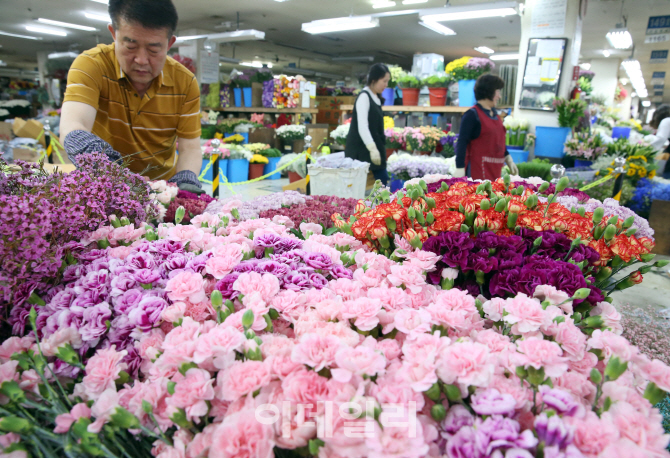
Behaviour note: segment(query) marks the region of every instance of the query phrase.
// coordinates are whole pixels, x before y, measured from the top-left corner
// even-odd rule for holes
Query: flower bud
[[[123,226],[127,226],[130,225],[130,220],[125,216],[123,216],[120,220],[120,224]]]
[[[231,211],[231,215],[236,219],[239,220],[239,212],[237,208],[233,208]]]
[[[645,274],[649,272],[653,267],[653,265],[646,265],[639,268],[639,272],[642,274]]]
[[[246,332],[253,324],[255,319],[253,311],[249,309],[244,312],[244,313],[242,317],[242,324]]]
[[[612,225],[616,226],[617,225],[619,220],[618,216],[614,215],[612,216],[611,216],[607,223],[608,225]]]
[[[593,222],[595,225],[599,224],[602,220],[604,216],[604,209],[601,207],[599,207],[594,210],[593,215]]]
[[[650,381],[647,385],[643,397],[649,401],[652,405],[656,405],[664,399],[667,393],[658,387],[655,383]]]
[[[629,236],[633,236],[637,231],[637,228],[631,227],[633,228],[629,228],[626,232],[626,236],[631,237]]]
[[[467,225],[463,224],[461,224],[460,231],[461,232],[469,232],[469,228],[470,229]]]
[[[612,268],[611,268],[607,266],[602,266],[604,267],[601,267],[596,275],[596,279],[599,283],[600,282],[608,278],[612,275]]]
[[[623,223],[621,227],[625,230],[629,228],[633,225],[635,220],[634,216],[629,216],[631,217],[626,218]]]
[[[427,191],[427,185],[426,183],[422,178],[419,183],[420,186],[423,191]]]
[[[435,199],[427,197],[428,198],[425,198],[426,203],[429,209],[433,209],[437,206],[436,205]]]
[[[650,253],[644,253],[646,254],[641,254],[640,257],[643,262],[648,262],[652,261],[655,257],[657,255]]]
[[[121,227],[121,223],[119,220],[116,216],[117,215],[111,215],[109,217],[110,223],[114,228],[118,228]]]
[[[540,193],[544,193],[550,186],[550,183],[545,181],[540,186],[538,190]]]
[[[507,205],[507,203],[505,199],[502,199],[497,202],[495,207],[495,211],[500,213],[504,211]]]
[[[221,292],[218,290],[213,290],[211,294],[211,301],[212,307],[216,310],[220,309],[223,303],[223,298]]]
[[[591,294],[591,290],[588,288],[579,288],[574,294],[572,298],[573,300],[578,299],[585,299]]]
[[[611,225],[608,225],[604,232],[604,238],[607,242],[608,241],[612,240],[616,234],[616,228],[615,226],[610,224]]]
[[[628,366],[628,362],[623,362],[616,356],[612,356],[609,361],[605,368],[604,374],[607,381],[615,381],[626,371]]]
[[[114,412],[110,417],[111,423],[116,426],[122,429],[140,429],[140,424],[139,419],[134,415],[124,408],[120,406],[117,406]]]
[[[516,226],[517,219],[518,217],[518,213],[510,213],[508,216],[507,225],[509,229],[514,230],[514,229]]]
[[[430,399],[436,402],[439,400],[441,395],[440,390],[439,384],[436,382],[425,392],[426,396]]]
[[[582,207],[578,209],[577,212],[580,216],[584,217],[585,215],[585,209],[586,208]]]
[[[670,262],[670,260],[658,260],[654,265],[654,267],[661,268],[667,266]]]
[[[185,215],[185,209],[183,206],[179,206],[175,213],[175,224],[180,224],[183,219]]]
[[[449,187],[446,182],[442,182],[441,185],[440,190],[441,192],[445,192],[448,191]]]
[[[445,384],[443,387],[443,391],[447,397],[450,402],[460,402],[462,398],[460,389],[458,386],[454,385]]]
[[[13,380],[3,382],[0,386],[0,393],[7,397],[12,402],[17,403],[21,403],[25,401],[25,394],[17,382]]]
[[[509,186],[511,182],[511,178],[509,174],[507,173],[503,175],[503,181],[506,187],[510,187]]]
[[[27,434],[31,432],[33,427],[29,421],[23,418],[16,416],[6,416],[0,419],[0,431],[8,433],[10,432],[18,434]]]
[[[564,176],[565,177],[560,178],[557,184],[556,185],[556,193],[562,192],[563,191],[567,188],[569,184],[569,180],[568,177]]]
[[[429,225],[434,223],[435,219],[433,214],[432,212],[428,212],[426,216],[426,221]]]
[[[99,249],[104,249],[110,246],[110,244],[106,237],[105,239],[99,240],[98,239],[97,243]],[[146,240],[149,240],[148,236],[146,236],[144,237],[148,239]]]
[[[483,199],[480,203],[480,207],[482,210],[486,210],[490,209],[490,201],[487,199]]]
[[[441,422],[446,416],[446,410],[443,404],[436,404],[432,406],[431,411],[431,415],[434,420],[438,422]]]
[[[590,373],[590,378],[593,383],[597,385],[601,383],[602,379],[602,375],[601,374],[597,369],[593,368]]]
[[[55,356],[62,361],[72,366],[75,366],[79,364],[79,357],[77,352],[73,348],[69,342],[57,348],[56,353],[55,351]]]
[[[256,336],[256,334],[253,330],[249,329],[246,329],[244,333],[245,337],[249,340],[253,340]]]

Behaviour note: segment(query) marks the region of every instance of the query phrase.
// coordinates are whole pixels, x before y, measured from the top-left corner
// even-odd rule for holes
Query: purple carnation
[[[168,305],[166,301],[162,298],[153,296],[144,296],[136,308],[130,311],[128,318],[131,324],[138,327],[145,332],[153,328],[160,319],[162,313]]]
[[[308,275],[304,273],[294,271],[284,276],[284,288],[288,290],[301,291],[309,289],[311,285]]]
[[[487,390],[479,391],[471,396],[471,407],[478,415],[512,415],[515,411],[516,401],[512,395],[505,393],[501,393],[496,389],[485,389]]]
[[[430,237],[423,243],[423,250],[443,255],[442,261],[450,267],[463,269],[467,266],[469,253],[474,248],[474,243],[468,233],[454,232],[444,232],[436,236]]]
[[[539,440],[543,442],[547,447],[556,446],[561,450],[571,444],[573,439],[573,431],[566,425],[561,417],[557,415],[549,417],[543,412],[535,418],[535,429]]]
[[[143,291],[139,289],[129,289],[120,296],[113,299],[114,309],[115,313],[122,315],[126,315],[134,308],[139,304],[142,299],[144,295]]]
[[[206,263],[209,258],[213,256],[212,252],[208,252],[196,256],[191,259],[186,265],[186,269],[191,269],[195,272],[199,273],[203,273],[205,269]]]
[[[155,253],[165,258],[173,254],[180,253],[184,253],[184,246],[183,242],[179,241],[174,241],[166,239],[162,239],[156,241],[151,244],[151,252]]]
[[[578,412],[580,404],[576,402],[573,396],[569,393],[563,390],[550,387],[542,384],[539,389],[544,403],[547,407],[553,409],[561,415],[573,416]]]
[[[353,278],[353,274],[350,269],[348,269],[345,267],[341,265],[335,265],[331,268],[330,272],[331,276],[337,279],[338,278],[344,278],[351,279]]]
[[[83,321],[82,325],[79,327],[79,331],[84,341],[95,341],[97,346],[97,340],[107,332],[107,322],[112,318],[112,312],[107,302],[101,302],[94,306],[84,309],[82,317]]]
[[[489,285],[489,291],[492,296],[502,297],[513,296],[517,294],[517,284],[520,273],[520,269],[510,269],[502,271],[496,272],[491,279]]]
[[[271,274],[279,278],[285,276],[289,271],[289,267],[284,264],[274,261],[270,260],[266,260],[256,264],[255,271],[262,274],[267,273]]]
[[[234,272],[227,275],[216,283],[216,289],[220,291],[224,299],[233,299],[239,296],[239,292],[233,290],[233,284],[241,274],[237,272]]]
[[[139,270],[134,273],[132,277],[137,283],[144,284],[151,284],[161,279],[160,275],[157,271],[148,269],[149,268],[145,268]],[[124,275],[129,275],[127,274],[121,274]]]
[[[318,270],[327,271],[331,269],[333,265],[332,259],[328,255],[321,253],[307,253],[304,257],[304,261],[307,266]]]
[[[311,284],[314,288],[319,289],[319,290],[325,288],[328,284],[328,280],[322,275],[318,273],[313,273],[309,274],[309,280]]]
[[[125,261],[126,266],[136,269],[152,269],[157,266],[154,257],[150,253],[142,252],[136,252],[129,254]]]

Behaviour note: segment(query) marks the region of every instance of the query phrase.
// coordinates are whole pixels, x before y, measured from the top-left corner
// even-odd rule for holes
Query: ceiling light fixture
[[[372,7],[375,9],[384,8],[395,7],[397,2],[393,1],[378,1],[374,3],[373,3]]]
[[[425,3],[429,0],[404,0],[401,2],[405,5],[418,4]]]
[[[603,56],[607,58],[608,57],[610,57],[611,53],[609,50],[603,50],[602,52]]]
[[[305,75],[309,76],[313,76],[317,73],[314,70],[304,69],[299,68],[295,67],[283,67],[283,69],[282,69],[284,73],[292,73]]]
[[[26,30],[33,32],[39,33],[43,33],[52,35],[61,36],[67,36],[67,33],[63,31],[59,31],[51,29],[46,29],[41,27],[27,26],[26,25]]]
[[[419,21],[419,24],[437,33],[447,36],[452,35],[456,35],[456,32],[448,27],[433,21]]]
[[[0,35],[8,36],[13,37],[26,39],[37,40],[41,40],[44,38],[40,37],[29,36],[17,34],[1,31],[0,30]]]
[[[477,19],[495,17],[505,17],[517,14],[516,2],[503,2],[505,3],[484,4],[477,7],[466,6],[462,7],[451,7],[443,8],[444,12],[436,13],[432,12],[420,16],[422,20],[442,22],[471,19]]]
[[[98,30],[93,27],[86,26],[75,24],[58,21],[42,18],[38,18],[37,21],[38,22],[50,25],[58,26],[68,28],[86,31],[94,31]]]
[[[473,49],[481,53],[488,54],[493,54],[495,51],[492,49],[485,46],[478,46],[480,47],[476,47]]]
[[[73,58],[76,58],[79,54],[80,53],[69,51],[67,52],[57,52],[48,54],[48,59]]]
[[[225,42],[233,42],[244,41],[261,40],[265,39],[265,33],[254,29],[249,29],[247,30],[240,30],[231,32],[227,32],[179,37],[177,39],[178,42],[193,40],[204,38],[218,43]]]
[[[520,56],[518,53],[510,53],[508,54],[494,54],[489,56],[490,59],[495,61],[498,60],[518,60]]]
[[[626,27],[618,24],[615,29],[610,30],[606,35],[606,37],[611,46],[617,49],[629,49],[633,45],[633,41],[632,37],[630,33]]]
[[[351,17],[331,18],[333,19],[318,20],[302,24],[302,31],[312,34],[328,33],[335,32],[374,28],[379,27],[379,20],[371,16],[349,16]]]
[[[333,61],[347,61],[366,62],[373,62],[375,57],[371,56],[354,56],[352,57],[334,57],[330,59]]]
[[[109,0],[91,0],[98,3],[107,4],[109,3]]]
[[[105,13],[96,13],[84,12],[85,17],[89,19],[96,20],[109,23],[111,22],[111,19],[109,15]]]
[[[631,59],[627,59],[622,62],[622,66],[623,66],[628,76],[635,91],[640,98],[644,98],[648,96],[648,92],[646,86],[644,78],[639,61]]]
[[[590,70],[591,66],[591,63],[583,63],[579,64],[580,67],[581,68],[586,71]]]
[[[264,64],[259,61],[254,61],[250,62],[240,62],[240,65],[252,67],[257,68],[263,68],[264,66],[268,68],[273,68],[272,64]]]
[[[226,63],[239,64],[241,61],[238,59],[231,58],[220,56],[219,58],[220,62]]]
[[[643,100],[645,101],[642,101],[642,106],[645,107],[650,107],[651,105],[651,101],[647,100]]]

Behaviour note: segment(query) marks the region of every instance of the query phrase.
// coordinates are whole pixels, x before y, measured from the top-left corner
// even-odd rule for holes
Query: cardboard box
[[[0,140],[4,140],[9,141],[13,138],[12,126],[10,123],[4,122],[0,122]]]
[[[54,164],[44,163],[43,167],[45,171],[49,173],[53,173],[57,171],[68,173],[73,171],[77,169],[76,168],[73,164]]]
[[[670,255],[670,201],[660,200],[652,200],[650,211],[649,222],[650,227],[654,229],[655,247],[652,252],[653,254]]]
[[[306,194],[306,190],[308,182],[308,178],[303,178],[305,179],[299,180],[282,187],[283,191],[288,191],[290,190],[299,192],[303,194]]]
[[[312,136],[311,146],[312,144],[312,150],[316,152],[316,148],[324,142],[328,138],[329,132],[329,124],[310,124],[312,125],[307,125],[306,134]]]
[[[36,151],[30,149],[17,147],[18,148],[13,148],[13,159],[15,163],[18,160],[29,162],[39,162],[40,154]]]
[[[15,118],[13,125],[14,134],[18,137],[30,138],[37,139],[39,136],[39,141],[42,145],[42,146],[46,147],[45,139],[43,134],[44,126],[40,122],[33,120],[29,120],[27,121],[20,118]]]

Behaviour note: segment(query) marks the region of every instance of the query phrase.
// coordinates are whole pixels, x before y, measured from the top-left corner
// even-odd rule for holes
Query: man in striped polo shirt
[[[104,151],[111,161],[129,160],[129,168],[150,178],[169,180],[186,189],[201,188],[196,173],[200,170],[201,162],[200,142],[200,91],[195,75],[166,54],[177,38],[173,35],[177,26],[178,16],[172,0],[109,0],[109,14],[113,22],[108,27],[115,42],[110,45],[100,45],[79,55],[70,68],[61,116],[61,140],[71,160],[76,164],[78,155],[95,151]],[[178,141],[179,155],[175,154]]]

